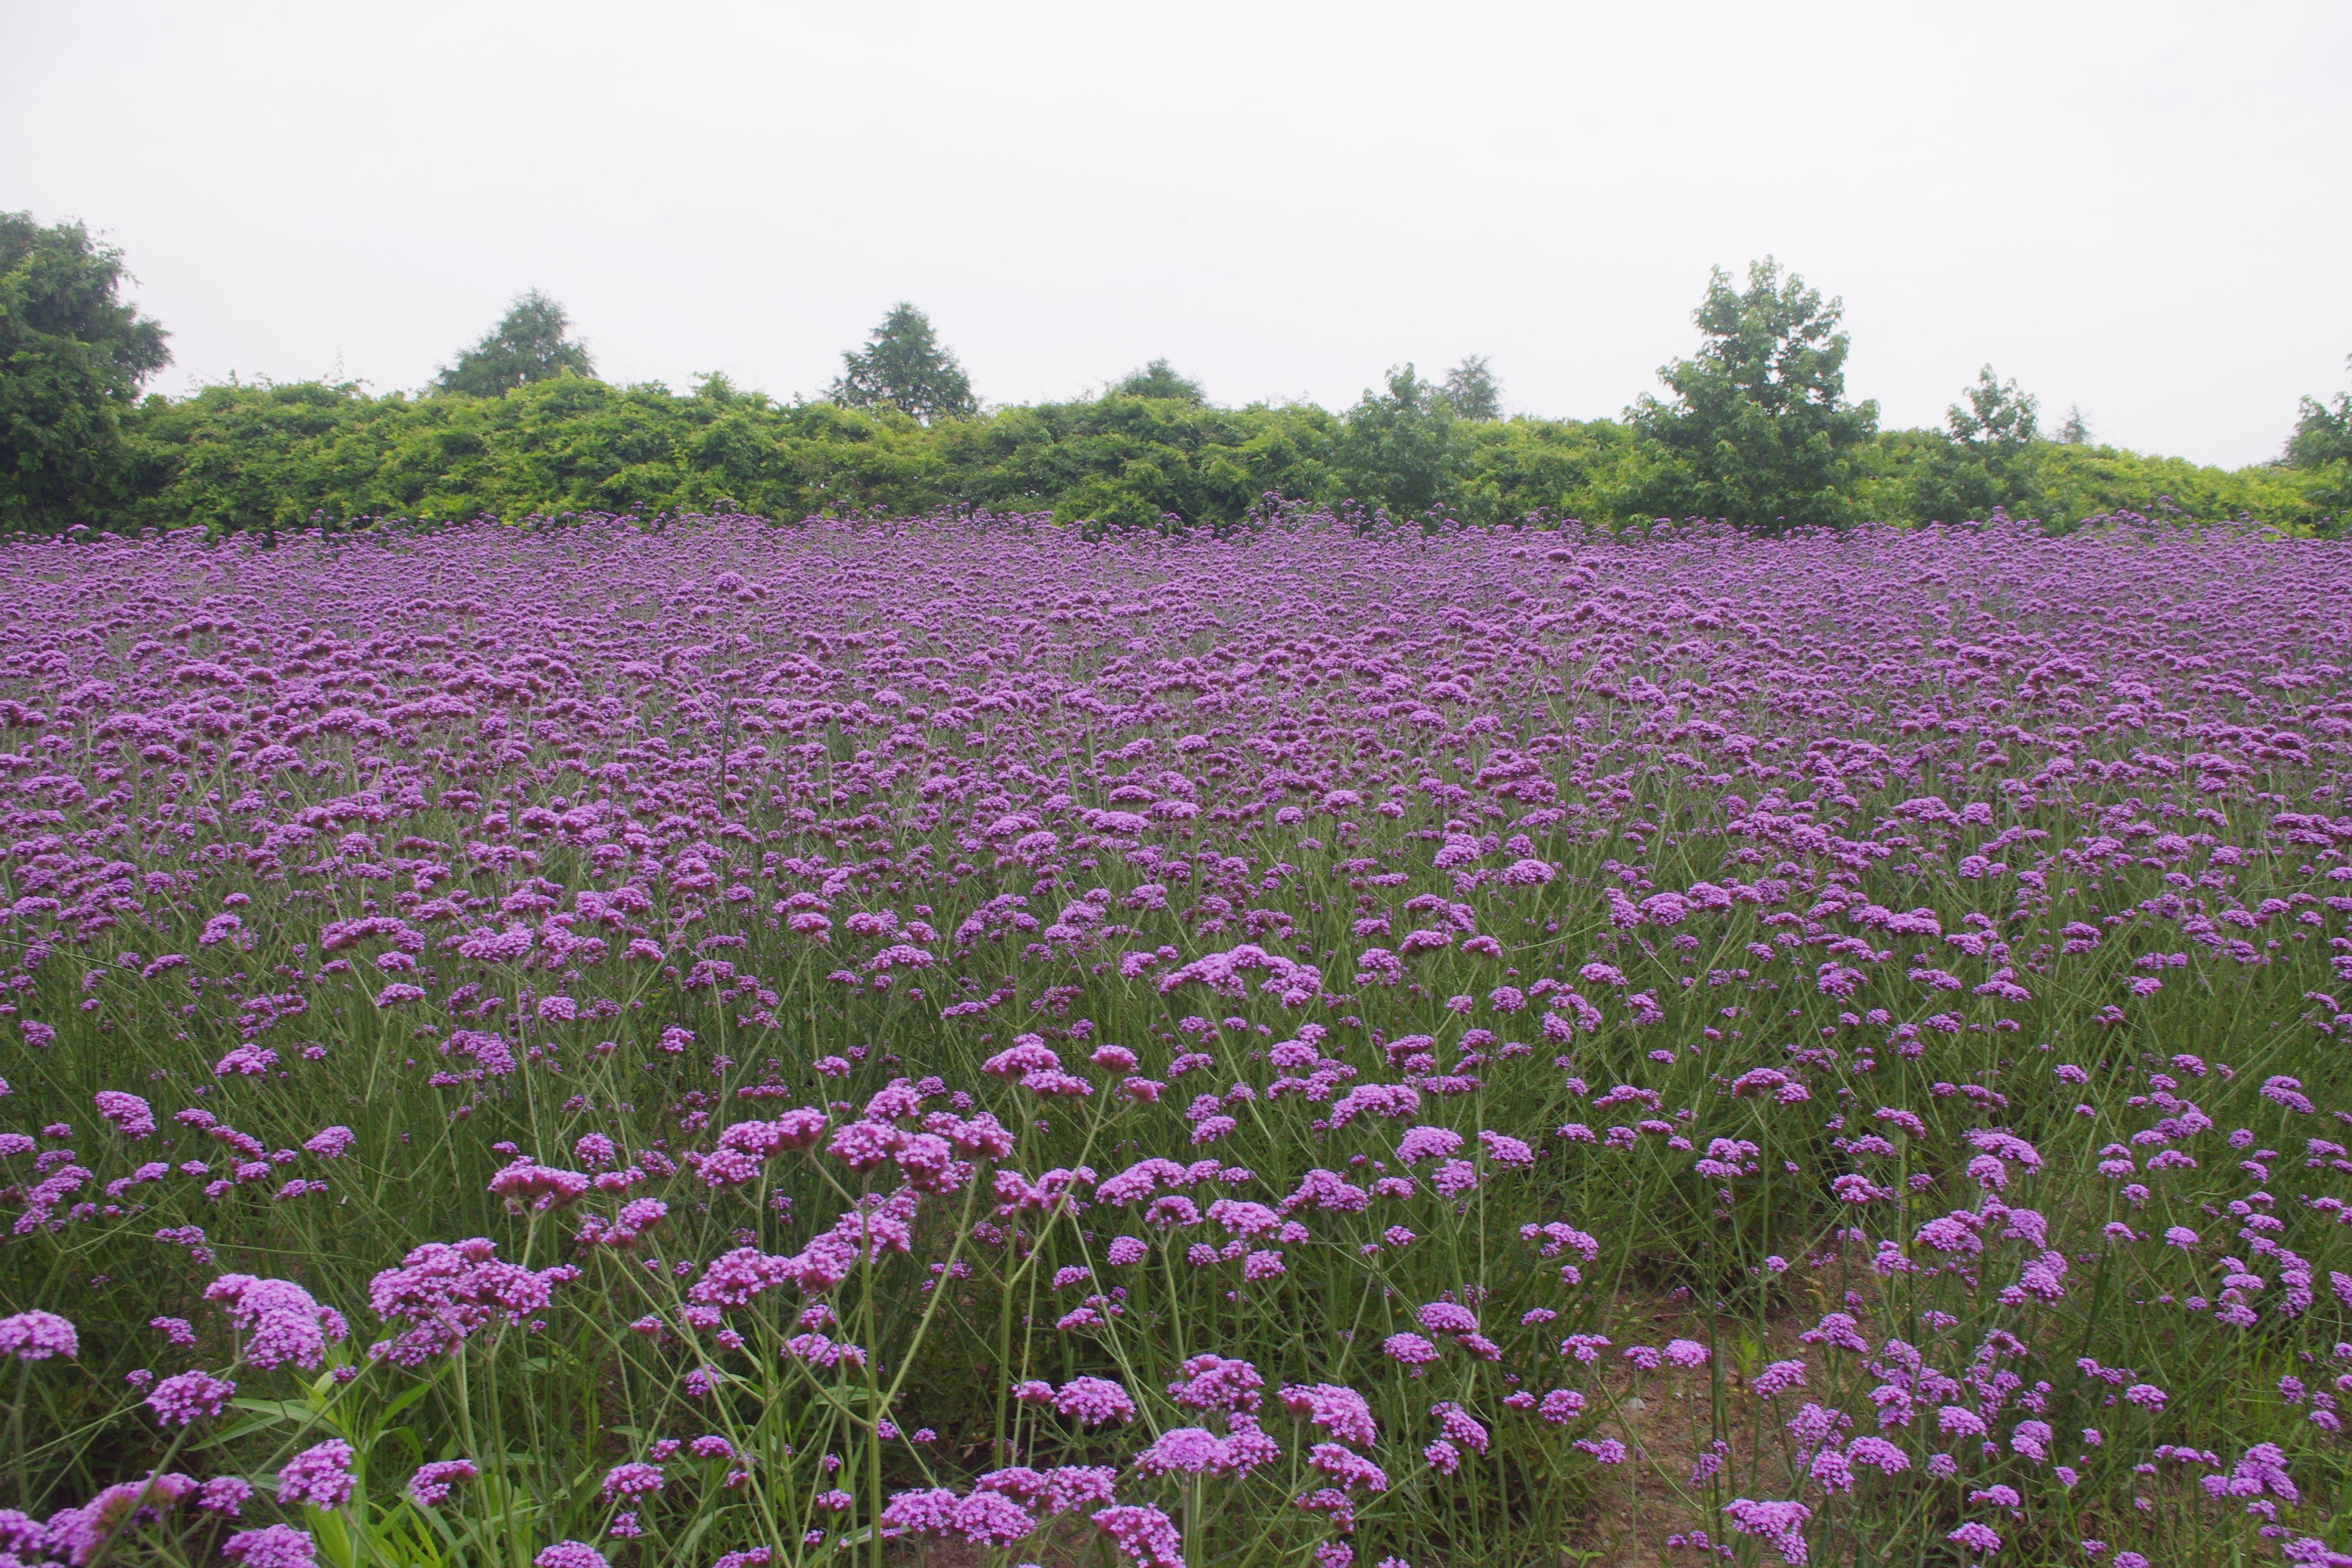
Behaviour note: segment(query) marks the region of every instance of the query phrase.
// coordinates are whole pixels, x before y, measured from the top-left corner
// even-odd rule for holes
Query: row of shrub
[[[1311,405],[1220,407],[1183,398],[1109,394],[1091,400],[1014,406],[926,426],[896,412],[774,400],[712,375],[687,393],[563,375],[494,396],[384,395],[317,383],[213,385],[182,400],[150,395],[124,416],[131,460],[110,524],[237,528],[373,516],[449,518],[588,510],[710,510],[723,501],[776,518],[871,510],[909,514],[960,505],[1054,515],[1058,521],[1111,529],[1213,527],[1236,522],[1265,493],[1481,523],[1534,513],[1609,523],[1684,511],[1676,458],[1626,422],[1463,418],[1408,381],[1342,415]],[[2116,510],[2259,519],[2292,528],[2331,531],[2347,489],[2342,473],[2268,466],[2229,470],[2080,442],[1971,443],[1931,429],[1875,433],[1849,461],[1844,508],[1855,518],[1907,522],[1986,516],[1993,507],[2060,523]]]

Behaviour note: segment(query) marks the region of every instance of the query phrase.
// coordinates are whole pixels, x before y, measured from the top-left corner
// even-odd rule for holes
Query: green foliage
[[[2288,467],[2313,476],[2312,496],[2316,503],[2336,512],[2352,509],[2352,392],[2338,392],[2331,406],[2307,396],[2301,400],[2298,421],[2287,445],[2284,459]],[[2347,356],[2347,366],[2352,366],[2352,356]]]
[[[979,410],[967,376],[950,352],[939,343],[929,316],[904,300],[894,306],[869,337],[864,351],[844,352],[845,372],[826,394],[833,402],[849,408],[891,408],[927,426],[943,419],[971,417]]]
[[[2035,447],[2036,481],[2042,494],[2041,515],[2053,524],[2068,524],[2085,518],[2119,511],[2132,511],[2153,517],[2222,519],[2244,516],[2279,524],[2309,526],[2322,522],[2330,509],[2325,500],[2324,476],[2260,465],[2233,471],[2201,466],[2182,458],[2143,455],[2113,447],[2046,443]]]
[[[1659,374],[1675,395],[1669,405],[1644,395],[1629,417],[1674,458],[1646,511],[1718,516],[1743,527],[1769,532],[1797,526],[1835,526],[1852,520],[1849,487],[1858,450],[1876,430],[1877,405],[1846,402],[1843,372],[1849,339],[1839,329],[1843,301],[1828,300],[1769,258],[1749,266],[1748,289],[1738,292],[1722,268],[1715,268],[1695,319],[1706,339],[1697,355],[1664,367]]]
[[[1118,384],[1115,391],[1129,397],[1166,398],[1201,405],[1207,400],[1199,383],[1174,371],[1165,357],[1152,361],[1145,366],[1129,374]]]
[[[1951,405],[1948,411],[1948,426],[1955,441],[1982,449],[2021,449],[2038,438],[2037,399],[2021,390],[2014,380],[2000,381],[1989,363],[1981,368],[1977,384],[1965,390],[1969,406]]]
[[[954,499],[998,510],[1052,511],[1060,521],[1109,529],[1220,527],[1239,521],[1266,491],[1322,494],[1339,422],[1315,407],[1220,409],[1175,398],[1113,393],[1098,400],[1015,408],[941,430],[940,441],[952,476]]]
[[[2020,389],[2014,381],[2001,382],[1986,364],[1975,385],[1966,390],[1967,403],[1948,408],[1947,434],[1919,432],[1908,516],[1950,521],[1987,517],[1997,508],[2015,516],[2040,515],[2042,500],[2034,449],[2039,437],[2036,399]]]
[[[570,321],[562,306],[538,289],[518,297],[499,323],[473,346],[462,353],[456,365],[443,368],[436,382],[437,390],[493,398],[518,387],[567,374],[586,378],[593,375],[593,363],[585,348],[569,336]]]
[[[1641,485],[1643,461],[1652,452],[1627,426],[1612,420],[1558,421],[1518,416],[1507,420],[1467,423],[1458,427],[1468,442],[1470,469],[1462,520],[1487,524],[1538,514],[1557,517],[1613,517],[1622,512],[1627,491]]]
[[[1346,498],[1370,505],[1383,505],[1398,515],[1418,515],[1461,507],[1470,469],[1470,437],[1459,426],[1455,408],[1443,390],[1418,377],[1413,364],[1389,371],[1385,396],[1368,391],[1347,416],[1339,451],[1339,478]]]
[[[525,385],[501,397],[371,395],[355,387],[305,384],[213,386],[184,400],[153,396],[126,412],[121,499],[100,513],[114,526],[289,527],[312,516],[508,517],[590,510],[712,508],[723,500],[778,519],[963,504],[1041,514],[1085,530],[1231,528],[1269,491],[1297,500],[1494,524],[1532,515],[1612,520],[1648,514],[1682,473],[1677,458],[1633,426],[1615,421],[1460,420],[1427,382],[1397,384],[1341,416],[1311,405],[1229,407],[1114,392],[1096,399],[1023,406],[927,427],[894,409],[856,410],[827,403],[782,405],[711,375],[686,394],[566,377]],[[2328,501],[2333,470],[2264,466],[2232,472],[2106,447],[2038,440],[1983,449],[1940,431],[1883,432],[1855,454],[1848,503],[1855,516],[1898,521],[1983,516],[1994,503],[2062,525],[2116,510],[2311,525],[2344,503]],[[2002,483],[1976,504],[1946,500],[1962,480]]]
[[[1486,355],[1469,354],[1447,374],[1443,393],[1459,418],[1475,421],[1489,421],[1501,417],[1500,387]]]
[[[125,452],[121,426],[121,412],[133,402],[140,381],[170,362],[164,329],[117,297],[126,276],[120,249],[95,243],[79,222],[38,227],[27,213],[0,213],[0,527],[51,526],[88,515],[125,500]]]
[[[2301,399],[2299,419],[2286,447],[2285,460],[2289,466],[2304,468],[2318,468],[2352,460],[2352,392],[2337,393],[2332,408],[2308,396]],[[2352,356],[2347,356],[2347,367],[2352,369]]]
[[[726,498],[774,515],[929,505],[948,498],[938,451],[910,420],[817,404],[782,407],[713,375],[682,397],[655,384],[625,387],[569,376],[526,384],[501,397],[368,395],[356,387],[306,384],[210,387],[184,402],[149,398],[133,417],[143,491],[129,521],[223,529],[294,524],[319,511],[332,519],[388,515],[441,518],[710,506]]]

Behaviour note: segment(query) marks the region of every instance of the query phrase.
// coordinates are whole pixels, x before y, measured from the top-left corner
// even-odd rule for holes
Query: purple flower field
[[[733,517],[205,544],[192,536],[0,545],[0,1351],[12,1356],[0,1563],[772,1568],[790,1563],[1452,1566],[1543,1563],[2352,1564],[2352,552],[2248,529],[1979,527],[1759,541],[1716,531],[1364,532],[1297,512],[1245,539],[1085,542],[1019,517],[776,526]]]

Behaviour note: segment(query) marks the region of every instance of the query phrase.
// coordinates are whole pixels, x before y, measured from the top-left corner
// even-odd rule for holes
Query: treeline
[[[1686,476],[1630,422],[1455,418],[1424,395],[1391,390],[1343,415],[1309,405],[1228,407],[1114,391],[1093,400],[1019,406],[925,426],[901,414],[814,402],[782,405],[712,376],[687,394],[563,376],[494,397],[380,395],[317,384],[211,387],[183,400],[148,399],[125,422],[139,473],[113,522],[226,529],[369,516],[438,518],[597,510],[709,510],[723,500],[776,518],[876,510],[908,514],[961,503],[1111,529],[1215,526],[1238,520],[1265,494],[1486,522],[1540,512],[1599,522],[1690,513]],[[1980,451],[1939,431],[1892,431],[1858,442],[1838,499],[1848,517],[1903,521],[1987,516],[1993,507],[2063,522],[2118,510],[2320,525],[2343,505],[2318,473],[2273,466],[2230,471],[2105,447],[2038,438]]]
[[[1695,315],[1701,348],[1660,371],[1666,397],[1643,396],[1618,419],[1507,418],[1486,361],[1472,355],[1437,382],[1405,365],[1344,413],[1308,405],[1219,406],[1161,360],[1087,400],[988,408],[919,310],[896,306],[820,400],[782,403],[709,375],[688,392],[602,382],[561,306],[534,290],[417,395],[313,382],[211,385],[185,397],[137,396],[139,383],[169,360],[164,331],[119,300],[122,258],[73,224],[40,228],[25,214],[0,214],[0,528],[281,527],[373,518],[449,519],[737,507],[773,517],[971,508],[1039,514],[1088,531],[1213,528],[1238,522],[1268,494],[1402,518],[1479,523],[1546,515],[1611,525],[1664,516],[1720,518],[1751,530],[1982,518],[1998,509],[2058,525],[2114,511],[2231,518],[2335,532],[2352,508],[2352,393],[2327,405],[2309,400],[2279,462],[2231,471],[2096,445],[2075,415],[2045,436],[2033,397],[1986,369],[1938,429],[1881,431],[1876,404],[1846,396],[1841,307],[1769,259],[1750,266],[1743,288],[1718,269]]]

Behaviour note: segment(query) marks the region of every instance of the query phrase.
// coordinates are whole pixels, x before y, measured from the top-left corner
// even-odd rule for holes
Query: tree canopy
[[[2012,381],[2000,380],[1990,364],[1983,366],[1974,385],[1964,389],[1964,402],[1948,406],[1945,439],[1926,443],[1914,470],[1914,495],[1910,510],[1917,516],[1948,521],[1989,516],[1997,508],[2013,515],[2038,515],[2044,500],[2032,448],[2039,438],[2038,400]]]
[[[1948,410],[1948,426],[1954,439],[1973,446],[2021,446],[2038,437],[2038,399],[2021,391],[2014,380],[2003,381],[1997,378],[1990,364],[1981,367],[1977,384],[1964,392],[1968,405],[1953,405]]]
[[[1339,451],[1339,477],[1349,499],[1411,516],[1458,505],[1468,467],[1465,434],[1457,428],[1456,411],[1443,389],[1419,377],[1412,363],[1388,372],[1384,396],[1368,390],[1348,416]]]
[[[2320,482],[2317,492],[2323,503],[2337,510],[2352,510],[2352,392],[2339,392],[2329,405],[2307,395],[2300,400],[2299,417],[2285,448],[2284,461],[2289,468],[2308,473]],[[2352,356],[2347,356],[2347,368],[2352,368]]]
[[[2299,416],[2285,449],[2285,461],[2294,468],[2314,468],[2352,460],[2352,392],[2338,392],[2330,405],[2307,395],[2300,400]],[[2347,368],[2352,368],[2352,356],[2347,356]]]
[[[121,427],[122,412],[134,402],[140,382],[170,362],[164,328],[119,298],[126,274],[119,248],[95,242],[79,221],[40,227],[27,213],[0,213],[0,526],[49,525],[93,515],[127,500],[128,456]]]
[[[844,372],[826,393],[835,404],[850,408],[890,407],[928,426],[942,419],[970,417],[979,411],[969,380],[951,352],[940,343],[929,317],[908,301],[895,304],[861,350],[844,352]]]
[[[1163,357],[1130,373],[1118,383],[1114,390],[1121,395],[1171,399],[1195,404],[1205,403],[1206,399],[1201,384],[1174,371],[1168,359]]]
[[[1667,403],[1645,395],[1629,413],[1630,423],[1662,447],[1671,461],[1661,467],[1653,508],[1661,512],[1716,516],[1760,531],[1847,522],[1853,457],[1876,430],[1877,404],[1847,402],[1843,374],[1849,341],[1841,328],[1843,300],[1828,300],[1769,258],[1750,264],[1744,291],[1719,268],[1712,269],[1705,299],[1694,316],[1704,340],[1697,354],[1664,366],[1659,374],[1675,396]]]
[[[1501,417],[1500,387],[1486,355],[1470,354],[1447,373],[1443,393],[1457,417],[1469,420],[1492,420]]]
[[[587,349],[570,335],[571,320],[562,305],[535,288],[516,299],[501,321],[473,346],[462,352],[456,364],[442,368],[435,385],[440,391],[494,397],[528,384],[568,374],[592,378],[594,370]]]

